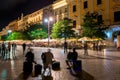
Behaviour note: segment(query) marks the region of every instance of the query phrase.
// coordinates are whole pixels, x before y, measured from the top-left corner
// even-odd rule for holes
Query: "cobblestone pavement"
[[[65,61],[66,57],[66,54],[64,54],[62,49],[51,48],[56,60],[61,62],[61,70],[57,71],[53,71],[52,69],[52,74],[53,80],[120,80],[120,51],[115,50],[111,49],[111,50],[106,49],[102,51],[98,51],[88,50],[89,55],[88,56],[84,56],[84,51],[82,50],[77,50],[77,51],[79,55],[79,59],[82,60],[82,65],[83,75],[84,75],[81,79],[74,76],[75,75],[70,74],[70,70],[66,69],[66,65]],[[23,67],[23,63],[25,59],[25,58],[22,52],[21,46],[19,46],[18,45],[16,55],[18,57],[13,59],[11,55],[11,59],[9,60],[0,59],[0,80],[40,80],[40,76],[34,77],[33,74],[26,76],[26,79],[23,79],[23,73],[22,71]],[[45,52],[47,48],[33,47],[35,56],[35,62],[36,60],[38,64],[42,64],[41,57],[42,52]],[[89,78],[90,76],[91,78],[91,79]]]

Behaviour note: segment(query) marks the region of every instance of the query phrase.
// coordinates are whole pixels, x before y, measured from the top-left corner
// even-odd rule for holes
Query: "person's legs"
[[[48,65],[44,63],[43,66],[44,64],[44,69],[42,75],[44,76],[46,70],[48,66]]]
[[[64,54],[66,51],[65,50],[65,46],[64,49]]]
[[[69,69],[71,68],[71,61],[70,60],[66,60],[66,63],[68,67],[66,68]]]
[[[23,56],[25,53],[25,48],[23,48]]]
[[[52,73],[51,72],[51,65],[48,66],[50,75],[50,77]]]

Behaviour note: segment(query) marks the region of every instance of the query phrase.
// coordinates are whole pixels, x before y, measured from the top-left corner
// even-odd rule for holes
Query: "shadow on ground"
[[[20,75],[14,80],[27,80],[30,75],[31,74],[27,74],[22,72],[23,73],[18,74]]]
[[[77,73],[76,73],[71,70],[70,71],[71,75],[76,77],[77,79],[78,80],[96,80],[93,76],[83,70],[81,72]]]
[[[51,76],[44,76],[43,75],[42,80],[53,80],[53,77]]]

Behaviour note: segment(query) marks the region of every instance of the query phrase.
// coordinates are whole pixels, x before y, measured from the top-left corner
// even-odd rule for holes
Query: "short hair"
[[[48,49],[48,52],[52,51],[50,50],[52,49]]]
[[[30,51],[33,51],[32,47],[31,49],[30,47]]]
[[[73,51],[77,50],[75,49],[77,48],[73,48]]]

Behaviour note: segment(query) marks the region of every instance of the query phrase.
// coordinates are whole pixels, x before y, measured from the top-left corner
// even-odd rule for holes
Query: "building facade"
[[[24,16],[22,12],[21,17],[17,17],[19,18],[9,23],[0,33],[0,35],[4,35],[7,34],[7,31],[10,30],[14,31],[19,30],[23,30],[28,29],[26,28],[30,26],[30,25],[38,23],[43,24],[43,9],[41,9],[37,11],[32,13],[25,16]]]
[[[50,32],[54,23],[54,12],[52,6],[53,5],[49,5],[43,8],[43,17],[42,22],[45,27],[48,28],[48,20],[49,22],[49,26]],[[51,17],[52,21],[50,19]],[[47,19],[47,23],[46,21]]]
[[[77,31],[80,32],[81,28],[81,25],[84,21],[84,17],[87,12],[94,13],[92,12],[97,12],[99,14],[98,19],[102,21],[103,19],[103,24],[104,26],[108,26],[110,27],[110,31],[109,29],[107,33],[109,39],[113,38],[113,32],[116,31],[120,30],[119,27],[120,29],[120,0],[70,0],[68,1],[69,11],[68,9],[69,13],[69,18],[73,19],[74,21],[74,23],[72,24],[74,24]]]
[[[112,28],[112,27],[116,28],[114,27],[120,27],[120,0],[55,0],[52,5],[51,3],[50,5],[43,8],[26,16],[21,15],[21,18],[17,20],[16,24],[18,24],[18,29],[23,29],[26,27],[24,26],[29,26],[29,24],[40,23],[46,26],[48,25],[44,22],[44,19],[50,17],[50,16],[52,17],[54,21],[53,22],[52,21],[50,26],[52,26],[53,23],[57,22],[62,19],[67,18],[72,19],[73,21],[74,30],[79,34],[81,29],[81,25],[84,21],[84,15],[88,12],[92,13],[94,12],[98,12],[99,14],[98,18],[100,18],[98,19],[105,21],[102,23],[106,26],[108,26]]]
[[[68,4],[67,0],[56,0],[56,2],[55,0],[53,4],[52,7],[53,5],[54,14],[55,18],[54,16],[55,19],[55,22],[59,22],[57,21],[61,20],[65,18],[69,18]]]
[[[17,22],[18,24],[18,29],[20,30],[24,30],[31,25],[34,24],[38,23],[43,24],[42,20],[43,18],[43,9],[41,9],[37,11],[32,13],[25,16],[22,14],[21,13],[21,18],[17,20],[19,21]]]

